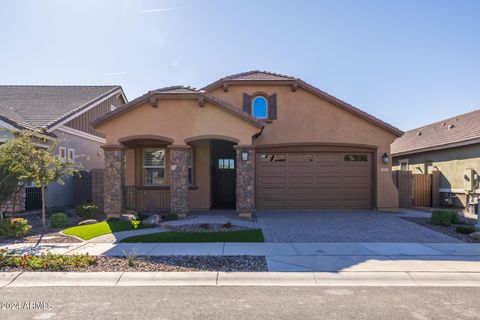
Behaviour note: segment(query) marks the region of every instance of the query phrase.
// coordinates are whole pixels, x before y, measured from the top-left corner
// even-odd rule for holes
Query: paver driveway
[[[257,219],[262,228],[266,242],[400,242],[441,243],[452,243],[461,241],[399,218],[398,214],[369,211],[355,212],[257,212]]]

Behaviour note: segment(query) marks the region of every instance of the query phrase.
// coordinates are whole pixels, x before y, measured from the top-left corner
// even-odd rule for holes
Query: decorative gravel
[[[229,228],[224,227],[223,224],[213,224],[207,223],[205,224],[192,224],[186,225],[172,226],[166,227],[169,229],[174,231],[187,232],[219,232],[234,231],[251,230],[252,228],[245,227],[241,226],[233,225]]]
[[[63,271],[84,272],[180,272],[208,271],[221,272],[259,272],[268,271],[265,257],[261,256],[171,256],[149,257],[139,257],[135,258],[133,267],[128,266],[128,262],[126,258],[118,257],[102,257],[97,258],[97,264],[86,267],[71,268]],[[5,268],[0,268],[0,272],[8,272],[25,271],[24,269],[18,268]],[[52,271],[50,270],[40,270],[43,271]]]
[[[430,218],[405,217],[401,218],[410,222],[415,223],[422,226],[430,229],[444,234],[463,241],[465,242],[472,243],[476,243],[480,242],[480,240],[475,240],[469,237],[469,235],[457,233],[454,225],[448,227],[442,226],[432,225],[430,222]]]

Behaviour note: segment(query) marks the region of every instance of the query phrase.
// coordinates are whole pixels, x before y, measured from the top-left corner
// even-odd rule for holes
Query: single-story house
[[[67,161],[73,161],[83,164],[83,170],[90,170],[104,167],[104,160],[103,151],[100,147],[105,143],[105,136],[93,128],[90,123],[95,119],[108,112],[123,105],[127,102],[121,86],[40,86],[18,85],[0,85],[0,144],[12,138],[12,131],[19,130],[29,130],[36,133],[42,138],[39,147],[47,147],[56,141],[57,145],[56,152]],[[48,209],[63,207],[72,205],[74,197],[73,184],[73,177],[67,177],[63,186],[56,183],[47,186],[46,197]],[[31,186],[18,195],[15,200],[2,204],[0,209],[5,212],[16,212],[41,208],[38,188]]]
[[[480,109],[450,118],[408,131],[392,144],[393,170],[410,171],[414,174],[428,174],[435,170],[440,172],[440,200],[442,205],[452,205],[466,208],[471,196],[477,197],[480,180],[478,175],[480,171]]]
[[[211,208],[235,208],[241,216],[249,216],[256,210],[351,210],[362,209],[393,210],[398,206],[397,190],[392,181],[390,154],[390,144],[404,132],[354,107],[297,78],[269,72],[252,71],[225,77],[199,90],[190,87],[174,86],[151,91],[93,121],[94,128],[105,135],[105,187],[104,202],[106,214],[117,214],[127,209],[148,211],[165,210],[184,215],[190,210],[207,210]]]

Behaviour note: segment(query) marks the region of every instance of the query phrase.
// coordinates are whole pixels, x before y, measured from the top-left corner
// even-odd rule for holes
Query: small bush
[[[69,226],[69,220],[68,216],[65,213],[59,212],[51,215],[50,220],[50,224],[52,228],[65,228]]]
[[[145,213],[139,212],[136,215],[137,219],[141,221],[143,221],[145,219],[149,217],[149,215]]]
[[[228,229],[232,228],[232,223],[229,221],[228,221],[222,225],[223,227]]]
[[[173,213],[168,213],[170,214],[162,215],[162,220],[164,221],[168,221],[177,220],[178,218],[177,214]]]
[[[95,219],[97,216],[97,211],[98,209],[96,205],[90,204],[83,204],[85,205],[81,205],[77,206],[75,210],[77,215],[81,217],[81,218],[85,220],[88,219]]]
[[[459,225],[457,226],[456,227],[456,232],[458,233],[465,234],[469,234],[475,232],[475,227],[472,225]]]
[[[25,218],[9,218],[5,219],[0,219],[0,237],[12,239],[17,239],[21,237],[26,236],[30,231],[32,227]]]
[[[0,249],[0,269],[4,267],[17,267],[28,270],[49,270],[56,271],[74,269],[81,267],[87,267],[97,263],[97,258],[89,256],[88,254],[74,255],[69,256],[49,253],[43,253],[38,256],[27,254],[20,256],[11,254],[4,249]]]
[[[448,226],[458,223],[459,219],[457,214],[455,211],[451,210],[438,209],[432,211],[431,222],[431,224],[435,225]]]

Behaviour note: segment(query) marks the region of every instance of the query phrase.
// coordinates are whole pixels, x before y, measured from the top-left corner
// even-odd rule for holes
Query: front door
[[[235,152],[233,143],[225,141],[212,141],[212,184],[213,206],[221,208],[235,208],[236,202],[235,192],[236,172],[236,167]]]

